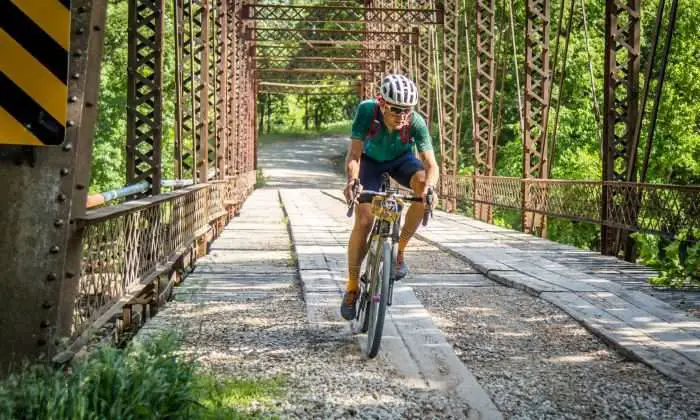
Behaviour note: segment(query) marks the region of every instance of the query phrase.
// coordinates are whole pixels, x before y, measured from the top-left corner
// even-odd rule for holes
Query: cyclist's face
[[[393,106],[386,103],[383,103],[381,106],[382,113],[384,117],[384,121],[388,128],[395,130],[401,128],[402,124],[406,119],[406,116],[411,112],[411,108],[405,108]]]

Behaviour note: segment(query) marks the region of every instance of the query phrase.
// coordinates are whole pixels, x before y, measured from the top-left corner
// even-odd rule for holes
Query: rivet
[[[73,54],[74,57],[82,57],[82,52],[79,48],[78,50],[76,50]]]
[[[58,246],[53,246],[50,248],[50,252],[54,254],[58,253],[60,251],[60,247]]]
[[[71,77],[76,80],[80,78],[80,74],[78,73],[73,73]]]
[[[57,274],[55,273],[49,273],[47,276],[47,281],[56,281],[58,278]]]
[[[30,130],[31,130],[32,127],[30,123],[26,123],[28,124],[25,124],[25,127]]]
[[[61,193],[59,193],[57,197],[57,200],[60,202],[62,202],[66,200],[67,198],[65,194]]]
[[[78,97],[76,96],[70,96],[68,100],[70,104],[71,103],[74,103],[78,101]]]
[[[64,224],[64,220],[62,219],[56,219],[54,223],[55,226],[58,227],[62,227]]]
[[[76,34],[81,35],[84,33],[84,28],[79,28],[76,30]]]
[[[46,344],[46,340],[42,338],[41,338],[37,340],[37,345],[40,346],[45,346]]]
[[[60,175],[64,176],[68,175],[70,171],[68,170],[70,169],[65,168],[61,168],[60,173]]]
[[[42,328],[46,328],[50,326],[51,325],[49,321],[45,320],[43,320],[42,322],[41,320],[40,327]]]
[[[67,127],[71,127],[75,126],[75,121],[71,120],[68,120],[66,123]]]
[[[48,309],[52,308],[52,306],[49,302],[45,301],[42,305],[43,310],[44,309]]]
[[[82,6],[78,7],[77,11],[80,13],[84,13],[88,10],[87,9],[85,6]]]
[[[74,273],[69,271],[65,273],[66,278],[72,278],[76,275]]]

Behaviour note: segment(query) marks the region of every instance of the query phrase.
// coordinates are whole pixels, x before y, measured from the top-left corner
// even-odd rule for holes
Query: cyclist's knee
[[[422,170],[415,173],[411,178],[410,185],[413,190],[415,194],[420,194],[423,190],[427,182],[425,170]]]
[[[371,228],[373,220],[370,207],[369,205],[359,205],[356,212],[355,226],[360,229],[364,231],[369,231]]]

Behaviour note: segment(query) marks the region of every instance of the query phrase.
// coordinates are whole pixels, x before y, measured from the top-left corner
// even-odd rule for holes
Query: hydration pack
[[[368,132],[367,137],[373,137],[379,130],[381,126],[380,117],[380,109],[379,105],[380,97],[377,97],[377,105],[375,106],[373,119]],[[399,132],[401,141],[404,144],[408,143],[412,144],[414,142],[410,135],[410,130],[412,115],[412,111],[409,115],[409,121],[401,128]]]

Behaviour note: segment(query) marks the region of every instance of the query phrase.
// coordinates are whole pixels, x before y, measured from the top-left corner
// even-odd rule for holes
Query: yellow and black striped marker
[[[68,97],[67,96],[68,58],[70,31],[70,0],[0,0],[0,144],[33,145],[59,145],[64,141]]]

